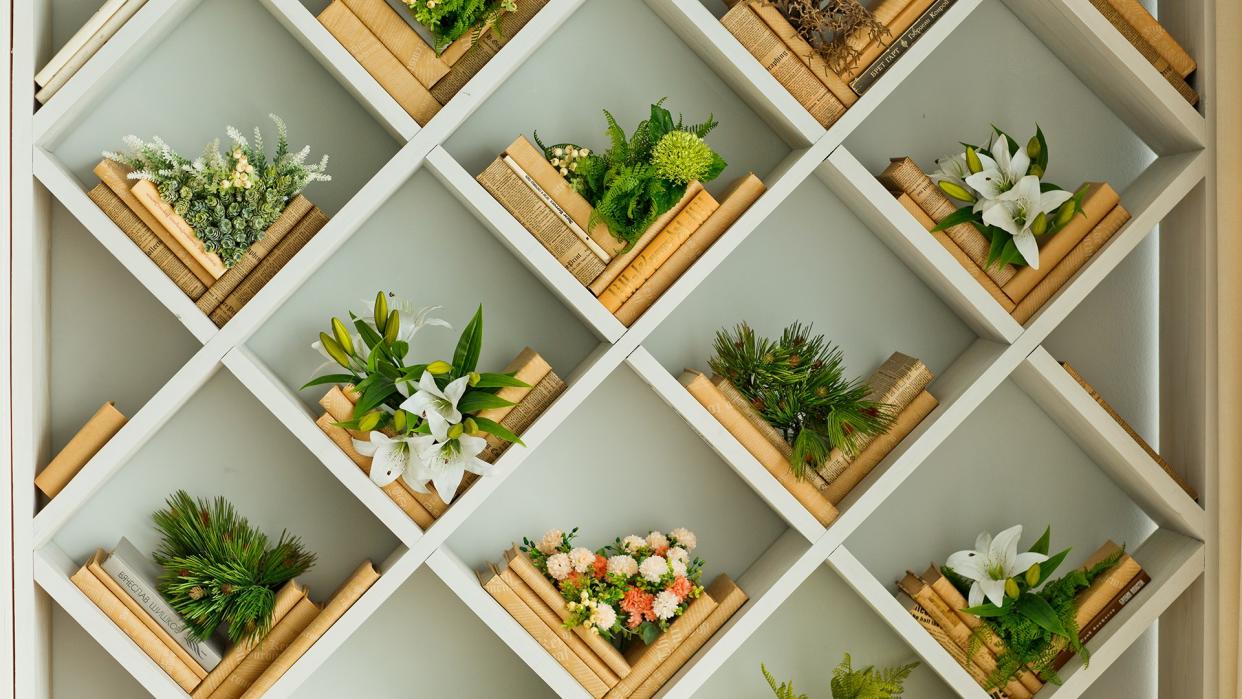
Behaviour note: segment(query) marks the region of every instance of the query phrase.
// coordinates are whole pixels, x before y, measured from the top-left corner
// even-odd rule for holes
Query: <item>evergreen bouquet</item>
[[[265,149],[261,130],[255,126],[253,143],[231,125],[226,129],[232,144],[222,153],[218,139],[209,143],[199,158],[190,160],[176,152],[158,136],[147,142],[133,135],[124,138],[130,153],[104,152],[103,156],[133,169],[129,179],[150,181],[155,185],[161,197],[192,229],[207,251],[217,254],[226,267],[235,264],[279,217],[289,200],[311,182],[328,181],[326,155],[316,164],[308,164],[309,145],[296,152],[290,152],[286,125],[277,115],[270,114],[277,128],[277,146],[270,158]]]
[[[653,642],[703,591],[700,580],[703,561],[690,555],[698,543],[694,533],[680,527],[666,534],[654,530],[646,536],[628,535],[596,551],[572,545],[578,531],[576,527],[567,534],[558,529],[549,531],[536,543],[524,538],[521,550],[529,555],[535,567],[554,583],[566,601],[570,614],[565,623],[566,628],[581,626],[609,640],[618,647],[631,638],[639,638],[646,644]]]
[[[832,699],[900,699],[903,695],[905,681],[918,666],[918,662],[882,669],[869,666],[858,669],[853,669],[851,656],[846,652],[843,660],[834,670],[830,685],[830,695]],[[808,699],[808,695],[796,693],[791,682],[778,683],[762,664],[761,669],[768,684],[778,699]]]
[[[717,177],[726,167],[726,162],[703,140],[718,124],[711,116],[700,124],[686,125],[680,116],[675,123],[670,111],[662,107],[663,99],[651,106],[650,117],[640,122],[629,139],[610,112],[603,110],[611,146],[602,154],[569,142],[546,146],[535,133],[535,140],[545,156],[578,193],[594,207],[588,226],[606,223],[614,237],[631,246],[658,217],[672,208],[682,198],[690,181],[707,182]]]
[[[835,447],[852,456],[856,454],[861,438],[879,435],[893,422],[892,406],[868,400],[869,389],[864,381],[845,379],[843,352],[823,336],[811,334],[811,327],[796,323],[787,327],[779,338],[774,340],[758,336],[748,324],[742,322],[732,330],[722,330],[717,333],[709,365],[715,373],[728,379],[764,419],[783,435],[792,448],[791,466],[796,476],[804,477],[807,466],[824,462]]]
[[[1024,147],[1002,130],[994,126],[990,142],[982,146],[965,144],[965,152],[937,160],[939,170],[929,176],[946,195],[965,204],[944,219],[932,230],[939,231],[966,223],[974,226],[990,240],[990,248],[986,263],[990,267],[1011,264],[1039,268],[1039,238],[1054,235],[1068,224],[1081,209],[1087,186],[1072,193],[1043,180],[1049,161],[1048,143],[1039,127]]]
[[[435,49],[438,54],[452,42],[470,32],[474,41],[489,27],[499,36],[498,18],[504,13],[517,11],[517,0],[407,0],[406,4],[411,15],[432,34],[435,40]]]
[[[221,496],[211,501],[194,499],[184,491],[178,491],[167,500],[166,507],[153,515],[154,522],[163,539],[153,558],[163,569],[157,584],[158,591],[183,618],[196,639],[207,641],[223,623],[232,642],[260,638],[269,630],[275,605],[275,592],[281,585],[308,570],[315,563],[315,555],[306,551],[297,537],[283,531],[274,546],[265,534],[253,526]]]
[[[969,607],[965,611],[981,618],[985,622],[974,631],[968,651],[973,654],[990,634],[1005,650],[997,656],[997,668],[987,679],[989,687],[1000,687],[1027,667],[1047,681],[1059,681],[1050,667],[1058,653],[1068,646],[1088,660],[1088,652],[1080,642],[1076,619],[1076,595],[1118,563],[1122,554],[1121,550],[1088,569],[1077,569],[1055,580],[1050,578],[1069,553],[1069,548],[1049,556],[1050,528],[1024,553],[1017,552],[1023,526],[1017,525],[992,536],[986,532],[979,534],[974,548],[957,552],[949,557],[941,572],[968,598]]]
[[[417,492],[426,493],[429,482],[445,503],[450,503],[466,471],[481,475],[493,474],[493,466],[478,457],[487,445],[487,435],[521,445],[521,439],[497,422],[480,416],[481,411],[514,405],[495,394],[503,387],[529,387],[509,374],[476,371],[483,340],[483,314],[481,305],[460,335],[451,361],[416,362],[408,359],[414,335],[425,326],[451,327],[446,321],[431,315],[439,307],[419,307],[379,291],[369,312],[349,313],[349,324],[337,317],[331,318],[331,332],[321,332],[313,347],[328,359],[320,370],[336,364],[346,372],[321,375],[304,385],[302,389],[325,384],[353,384],[359,395],[350,421],[336,423],[342,428],[367,433],[367,440],[354,439],[354,446],[361,455],[374,457],[369,477],[381,487],[400,478]]]

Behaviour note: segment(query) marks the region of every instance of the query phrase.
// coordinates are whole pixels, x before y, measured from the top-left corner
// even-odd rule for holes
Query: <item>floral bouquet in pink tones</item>
[[[649,644],[685,611],[691,600],[702,594],[701,578],[702,560],[691,556],[698,540],[692,531],[679,527],[666,534],[655,530],[645,536],[629,535],[596,551],[573,545],[578,532],[577,527],[568,533],[551,529],[538,541],[524,539],[521,550],[527,553],[536,567],[554,583],[566,601],[570,614],[564,623],[567,628],[582,626],[620,646],[633,637]]]

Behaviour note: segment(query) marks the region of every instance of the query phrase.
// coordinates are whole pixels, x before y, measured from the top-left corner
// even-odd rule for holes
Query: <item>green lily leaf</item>
[[[1006,616],[1011,610],[1005,608],[999,607],[991,603],[987,603],[982,605],[967,608],[962,611],[982,618]]]
[[[1046,561],[1040,565],[1041,574],[1038,582],[1035,587],[1037,587],[1047,581],[1055,571],[1063,562],[1071,549],[1068,548],[1052,556]]]
[[[1040,127],[1036,123],[1036,138],[1040,146],[1040,152],[1039,156],[1036,160],[1042,170],[1046,172],[1049,160],[1048,144]]]
[[[713,151],[713,155],[712,162],[707,171],[701,179],[701,182],[708,182],[713,180],[722,173],[727,166],[727,162],[718,154]]]
[[[937,232],[942,231],[957,225],[971,221],[974,217],[974,213],[971,206],[965,206],[958,209],[951,214],[947,216],[933,228],[931,232]]]
[[[360,416],[371,411],[381,404],[396,391],[392,381],[374,374],[377,378],[374,384],[367,387],[355,405],[354,416]]]
[[[351,374],[330,374],[315,378],[303,385],[299,390],[303,390],[310,387],[328,384],[334,384],[351,383],[355,382],[356,377]]]
[[[357,318],[351,312],[351,318],[353,318],[355,328],[356,328],[369,349],[383,344],[382,337],[369,325],[364,321]]]
[[[1044,598],[1036,594],[1027,593],[1022,595],[1015,603],[1015,609],[1020,614],[1049,632],[1069,639],[1071,635],[1055,611]]]
[[[1033,544],[1029,550],[1031,552],[1047,555],[1050,549],[1050,537],[1051,533],[1050,526],[1048,526],[1040,538]]]
[[[454,352],[452,378],[457,378],[475,370],[479,358],[483,336],[483,322],[482,307],[480,304],[471,320],[464,329]]]
[[[525,446],[521,439],[515,434],[507,428],[495,421],[485,418],[474,417],[474,419],[480,429],[496,437],[505,441]]]
[[[473,388],[493,388],[510,387],[523,388],[530,387],[530,385],[516,378],[510,373],[493,373],[485,372],[480,374],[480,378]]]
[[[458,410],[464,414],[472,414],[482,410],[509,407],[516,404],[485,391],[476,391],[472,390],[466,392],[458,402]]]

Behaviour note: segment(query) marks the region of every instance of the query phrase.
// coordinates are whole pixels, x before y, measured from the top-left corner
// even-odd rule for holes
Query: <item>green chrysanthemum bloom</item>
[[[713,160],[713,152],[703,139],[693,133],[678,130],[670,132],[661,138],[652,151],[652,163],[660,177],[678,183],[684,184],[704,177],[710,170]]]

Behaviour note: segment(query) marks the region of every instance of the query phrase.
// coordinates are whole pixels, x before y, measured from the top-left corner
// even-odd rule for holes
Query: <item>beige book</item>
[[[499,423],[520,437],[533,423],[565,390],[566,384],[555,372],[549,371],[517,405],[513,406],[509,413]],[[490,463],[495,461],[505,451],[510,447],[511,443],[497,440],[493,445],[494,438],[489,437],[488,445],[479,457]]]
[[[449,65],[440,59],[432,47],[384,0],[344,0],[346,6],[425,88],[429,89],[449,72]]]
[[[780,432],[770,425],[743,394],[726,378],[714,374],[712,382],[732,407],[742,414],[755,429],[792,464],[792,447]],[[804,478],[821,491],[828,484],[815,469],[805,469]]]
[[[502,160],[497,158],[476,179],[490,193],[581,283],[588,286],[604,269],[605,263],[587,247],[570,229]]]
[[[886,27],[891,26],[903,10],[910,4],[913,0],[877,0],[868,4],[868,9],[875,21]],[[855,51],[862,52],[872,41],[869,31],[864,27],[857,28],[845,38],[845,44]],[[885,42],[890,42],[901,34],[890,29],[884,36]]]
[[[487,409],[479,412],[478,417],[489,419],[502,424],[514,407],[529,394],[538,383],[551,371],[551,367],[545,359],[531,348],[526,347],[503,369],[502,373],[513,374],[515,378],[527,384],[529,388],[503,387],[497,391],[496,396],[509,401],[515,406]],[[506,443],[491,435],[487,435],[488,447],[494,449],[497,457]]]
[[[128,593],[103,569],[102,565],[108,554],[101,558],[92,558],[86,566],[94,576],[145,626],[167,647],[173,652],[200,681],[207,676],[207,671],[151,616],[149,612]]]
[[[370,561],[364,561],[333,595],[323,608],[255,680],[247,691],[242,695],[243,699],[258,699],[303,656],[310,648],[380,577]]]
[[[96,551],[90,560],[70,577],[71,582],[113,622],[124,633],[186,692],[191,692],[201,679],[184,662],[132,613],[122,601],[108,589],[90,569],[91,565],[99,566],[108,553],[101,549]]]
[[[936,231],[931,234],[957,261],[997,302],[1008,313],[1012,312],[1016,305],[984,271],[982,267],[974,262],[944,231]],[[923,227],[930,232],[937,225],[914,201],[908,194],[903,192],[896,198],[906,208]]]
[[[933,0],[904,0],[904,5],[898,13],[889,20],[884,22],[889,34],[884,38],[869,41],[866,46],[861,49],[858,63],[842,72],[841,77],[847,83],[852,81],[875,62],[893,42],[901,39],[903,34],[932,6]]]
[[[111,400],[102,405],[41,472],[35,478],[35,486],[50,498],[55,497],[83,467],[126,423],[127,418],[119,412]]]
[[[1114,566],[1098,577],[1088,588],[1077,595],[1076,626],[1081,628],[1087,625],[1141,570],[1140,564],[1127,553],[1121,553],[1120,558]],[[1122,551],[1121,547],[1111,541],[1107,541],[1083,565],[1083,570],[1088,570]]]
[[[205,699],[211,695],[242,662],[245,658],[260,642],[261,637],[236,643],[226,652],[221,661],[194,690],[191,694],[192,699]],[[271,624],[273,628],[288,614],[299,601],[306,597],[307,589],[294,581],[289,581],[276,593]]]
[[[756,14],[782,41],[788,50],[810,69],[813,76],[829,91],[840,111],[821,124],[826,127],[836,120],[847,108],[855,103],[859,96],[848,85],[809,44],[790,23],[777,7],[766,0],[750,0],[749,5]],[[823,112],[835,109],[837,107],[824,107]]]
[[[1199,496],[1196,490],[1156,451],[1137,432],[1096,390],[1092,385],[1067,362],[1061,362],[1061,365],[1087,392],[1127,433],[1191,498],[1197,501]]]
[[[1052,236],[1043,236],[1039,241],[1039,269],[1029,266],[1018,269],[1013,278],[1001,288],[1017,304],[1075,247],[1081,242],[1100,221],[1119,204],[1119,195],[1106,183],[1088,183],[1089,190],[1083,199],[1081,212],[1073,216],[1071,221]]]
[[[630,696],[630,699],[649,699],[683,667],[732,617],[746,602],[748,597],[728,576],[721,574],[706,589],[705,593],[718,603],[715,610],[686,637],[673,651],[643,682]]]
[[[705,190],[701,190],[681,210],[642,250],[622,271],[618,276],[599,296],[600,302],[611,312],[615,313],[628,298],[704,223],[719,207],[718,202]]]
[[[1019,324],[1025,325],[1035,313],[1047,303],[1087,262],[1102,247],[1127,223],[1131,215],[1120,205],[1113,209],[1099,224],[1019,302],[1011,315]]]
[[[1122,35],[1161,75],[1185,99],[1192,105],[1197,105],[1200,96],[1187,82],[1182,74],[1175,70],[1150,42],[1113,7],[1112,0],[1090,0],[1092,4]]]
[[[107,22],[124,4],[127,0],[106,0],[99,9],[70,38],[34,76],[35,83],[41,87],[47,85],[51,80],[71,59],[77,53],[102,29]]]
[[[350,434],[334,424],[337,420],[328,412],[317,419],[316,423],[342,451],[346,453],[365,474],[369,475],[372,458],[363,456],[354,449]],[[407,514],[421,529],[426,530],[434,523],[434,518],[398,482],[393,482],[381,488],[385,494]]]
[[[140,202],[131,189],[131,181],[127,176],[133,171],[123,164],[104,158],[92,170],[100,179],[165,245],[187,268],[205,286],[211,285],[216,280],[207,270],[173,234],[161,224],[159,219],[155,216]]]
[[[103,46],[144,4],[147,0],[123,0],[123,4],[104,23],[70,58],[35,95],[36,100],[46,104]],[[73,45],[78,38],[76,34],[69,45]]]
[[[523,182],[538,198],[543,204],[549,208],[573,234],[583,244],[596,256],[607,263],[612,257],[553,200],[551,196],[508,154],[503,154],[501,159],[517,178]]]
[[[137,180],[130,188],[134,196],[169,234],[180,243],[211,277],[211,281],[202,280],[209,284],[220,278],[227,269],[217,254],[207,250],[204,243],[196,235],[188,223],[163,200],[155,184],[148,180]]]
[[[593,228],[589,223],[594,208],[581,196],[546,158],[541,150],[523,136],[518,136],[505,150],[505,154],[512,158],[525,173],[532,177],[541,189],[545,191],[555,204],[560,207],[563,218],[568,218],[587,234],[603,252],[602,258],[607,262],[625,247],[625,241],[615,238],[605,222],[597,222]]]
[[[958,664],[962,666],[981,687],[986,685],[986,675],[976,666],[967,660],[965,651],[956,644],[944,629],[939,626],[923,606],[904,592],[899,590],[896,596],[898,601],[906,610],[949,654]],[[1000,689],[989,692],[989,696],[999,699],[1008,699],[1008,693]]]
[[[209,316],[218,327],[222,327],[272,279],[294,256],[303,247],[328,223],[328,217],[317,207],[313,207],[294,227],[254,268],[244,279],[217,307]]]
[[[733,407],[706,375],[692,370],[686,370],[679,379],[693,397],[765,467],[820,523],[826,526],[836,518],[837,510],[818,489],[808,481],[797,479],[788,462],[778,449],[769,444],[759,431],[738,411]]]
[[[235,263],[197,300],[196,305],[204,314],[209,315],[235,290],[260,263],[310,211],[313,206],[310,201],[299,193],[289,200],[280,216],[268,227],[263,236],[252,245],[239,260]]]
[[[196,300],[206,294],[207,288],[189,269],[129,207],[104,184],[98,184],[88,192],[88,196],[139,248],[147,256],[192,300]]]
[[[292,644],[320,612],[320,607],[311,601],[309,597],[303,596],[293,607],[242,660],[211,695],[209,699],[237,699],[243,695],[260,675]]]
[[[419,125],[426,125],[441,107],[428,90],[385,46],[349,8],[342,0],[335,0],[318,15],[319,22],[335,37],[358,62]]]
[[[553,629],[560,625],[549,626],[510,586],[496,567],[490,565],[478,573],[479,580],[484,588],[526,631],[547,652],[596,699],[600,699],[608,693],[608,687],[567,644]]]
[[[848,107],[781,38],[756,12],[756,7],[748,4],[738,4],[721,18],[722,24],[743,46],[811,115],[822,126],[826,127],[837,121]],[[846,91],[856,100],[857,96],[846,86]]]
[[[607,695],[608,699],[624,699],[628,697],[670,657],[717,608],[718,604],[709,594],[702,594],[697,598],[690,602],[681,616],[674,619],[667,630],[663,631],[650,645],[639,642],[632,643],[627,649],[626,658],[632,669],[630,674],[619,682]]]
[[[644,250],[648,245],[688,204],[696,196],[703,190],[702,184],[696,180],[687,184],[686,190],[675,205],[655,219],[629,249],[616,255],[608,264],[604,270],[590,285],[591,291],[597,296],[601,295]]]
[[[1180,77],[1185,78],[1197,69],[1196,61],[1148,11],[1138,0],[1107,0],[1113,9],[1173,68]]]
[[[535,592],[562,621],[570,616],[564,600],[552,582],[540,572],[526,554],[514,545],[504,554],[509,567]],[[571,629],[621,681],[631,673],[631,667],[625,657],[605,639],[579,626]]]
[[[889,165],[878,177],[879,181],[894,194],[905,192],[937,224],[959,208],[931,180],[911,158],[892,158]],[[990,240],[970,223],[953,226],[944,232],[981,270],[998,285],[1004,286],[1017,272],[1013,265],[987,266],[987,259],[990,249]]]
[[[851,490],[869,474],[875,467],[885,457],[921,423],[938,405],[938,400],[927,391],[923,391],[900,413],[886,432],[875,439],[831,482],[823,494],[833,505],[839,504]]]
[[[547,4],[548,0],[524,0],[517,4],[517,11],[504,13],[500,20],[500,37],[490,31],[482,33],[477,41],[473,42],[468,50],[452,64],[449,73],[432,87],[432,95],[442,104],[447,104],[501,49],[512,37],[534,17],[539,10]]]

